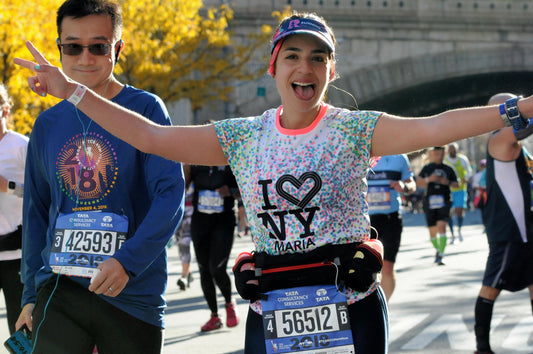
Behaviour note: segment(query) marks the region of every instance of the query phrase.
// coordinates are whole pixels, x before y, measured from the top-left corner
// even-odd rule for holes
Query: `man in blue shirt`
[[[30,138],[26,168],[23,219],[22,279],[24,284],[23,309],[17,324],[18,328],[25,324],[34,332],[34,353],[91,353],[96,345],[100,353],[160,353],[163,340],[165,293],[167,279],[166,246],[183,215],[184,176],[181,165],[156,156],[143,153],[108,133],[77,109],[76,100],[64,100],[41,114],[37,119]],[[119,6],[106,0],[67,0],[57,12],[58,36],[57,42],[65,74],[119,105],[135,111],[159,124],[170,124],[168,113],[162,101],[157,96],[121,83],[113,76],[113,69],[123,46],[121,38],[122,20]]]

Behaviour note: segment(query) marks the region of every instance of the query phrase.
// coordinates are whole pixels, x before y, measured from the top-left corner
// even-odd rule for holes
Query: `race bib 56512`
[[[332,285],[318,285],[286,289],[274,290],[267,293],[267,299],[262,301],[264,334],[266,350],[268,354],[279,353],[332,354],[351,354],[355,353],[348,311],[348,307],[345,295],[337,291],[336,287]]]

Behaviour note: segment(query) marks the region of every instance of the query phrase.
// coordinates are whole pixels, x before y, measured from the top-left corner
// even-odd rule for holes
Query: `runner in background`
[[[238,228],[237,233],[238,237],[241,238],[249,235],[250,229],[249,223],[246,214],[244,205],[242,199],[239,197],[237,201],[237,224]]]
[[[191,240],[191,219],[194,208],[192,202],[194,186],[192,183],[186,190],[185,195],[185,200],[184,215],[182,220],[174,235],[178,250],[178,255],[181,262],[181,275],[177,282],[177,286],[183,291],[190,287],[190,284],[193,280],[192,270],[190,270],[191,256],[190,246]],[[184,173],[186,175],[190,165],[183,165]]]
[[[376,165],[370,171],[367,176],[368,184],[368,192],[367,196],[369,207],[369,212],[372,229],[371,238],[378,238],[384,245],[384,260],[381,275],[381,284],[388,302],[396,286],[396,279],[394,266],[401,241],[403,226],[401,207],[401,200],[402,194],[410,194],[416,190],[416,186],[407,156],[405,154],[397,155],[382,156]]]
[[[472,178],[472,186],[474,190],[473,204],[476,209],[484,210],[483,209],[486,202],[486,159],[481,159],[479,163],[479,168]]]
[[[495,301],[503,289],[514,292],[528,288],[533,311],[533,157],[522,144],[522,139],[530,139],[533,132],[533,123],[528,128],[520,131],[513,131],[512,127],[503,128],[495,132],[489,139],[487,151],[486,178],[487,201],[482,211],[489,247],[489,251],[481,288],[475,306],[475,329],[477,354],[493,354],[490,344],[491,323]],[[509,93],[501,93],[491,97],[488,104],[500,104],[517,97]],[[519,350],[523,348],[513,348]]]
[[[24,174],[27,151],[28,138],[7,128],[12,104],[5,85],[0,84],[0,287],[3,293],[6,307],[8,327],[11,335],[15,332],[15,324],[21,310],[20,306],[22,295],[23,286],[20,279],[22,237],[22,213],[24,185]]]
[[[438,146],[432,148],[429,152],[430,163],[424,165],[416,180],[418,186],[425,188],[425,192],[423,206],[431,242],[436,251],[435,262],[439,265],[444,265],[443,257],[447,243],[446,227],[450,216],[451,201],[450,188],[458,185],[457,178],[452,167],[443,163],[445,150],[444,147]]]
[[[459,241],[463,242],[463,237],[461,231],[463,224],[465,210],[469,210],[468,203],[468,182],[472,175],[472,171],[469,159],[466,155],[458,153],[458,143],[452,143],[448,145],[448,153],[444,159],[444,163],[452,167],[456,173],[458,185],[457,187],[451,187],[452,205],[450,209],[450,217],[448,221],[451,233],[450,245],[455,243],[454,222],[453,220],[455,215],[457,219],[457,232]]]
[[[192,201],[193,211],[191,218],[191,235],[199,269],[201,285],[204,297],[211,312],[210,318],[201,328],[202,333],[222,328],[222,321],[219,317],[216,290],[217,286],[224,298],[227,327],[236,327],[239,322],[236,305],[232,298],[232,283],[227,271],[227,267],[234,240],[236,221],[236,213],[235,209],[236,199],[240,197],[236,180],[229,166],[202,166],[192,165],[184,168],[186,185],[194,184]]]

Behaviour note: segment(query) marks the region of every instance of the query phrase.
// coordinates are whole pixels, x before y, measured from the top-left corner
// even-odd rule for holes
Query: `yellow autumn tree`
[[[28,89],[27,78],[31,75],[29,71],[13,64],[14,57],[29,58],[29,54],[25,46],[25,41],[30,39],[53,64],[58,65],[58,52],[55,42],[57,35],[55,20],[56,10],[62,1],[54,0],[32,1],[31,5],[27,1],[17,0],[1,0],[0,5],[0,68],[1,82],[5,84],[14,103],[10,127],[23,134],[29,134],[35,119],[43,110],[59,102],[54,97],[41,98]]]
[[[251,33],[238,44],[234,43],[230,29],[233,11],[225,5],[218,8],[205,8],[201,0],[117,0],[122,7],[124,24],[123,35],[126,45],[115,72],[124,82],[155,93],[167,102],[189,97],[194,110],[213,100],[227,100],[235,82],[253,79],[266,72],[266,61],[264,68],[248,64],[252,58],[257,59],[258,48],[264,48],[269,39],[272,30],[271,26],[261,26],[256,33]],[[32,75],[29,71],[13,64],[14,57],[31,58],[25,46],[25,40],[31,40],[52,64],[59,65],[59,56],[55,41],[57,34],[55,19],[57,10],[64,0],[45,0],[28,2],[21,0],[1,0],[0,5],[0,67],[2,79],[14,101],[11,127],[23,134],[30,134],[36,117],[44,110],[57,103],[57,99],[50,97],[42,98],[30,91],[27,84],[27,78]]]
[[[123,81],[158,94],[166,102],[175,101],[182,98],[189,98],[193,110],[201,107],[211,101],[228,99],[233,87],[232,82],[254,79],[265,73],[267,68],[247,65],[260,48],[264,48],[269,39],[272,30],[271,26],[263,26],[255,33],[251,33],[238,44],[233,41],[229,27],[234,12],[225,4],[217,8],[204,8],[202,0],[142,0],[132,1],[122,0],[124,22],[123,37],[126,43],[124,55],[119,64]]]

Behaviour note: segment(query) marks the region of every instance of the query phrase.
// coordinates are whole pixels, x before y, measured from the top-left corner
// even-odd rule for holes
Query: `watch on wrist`
[[[505,111],[513,129],[517,131],[523,129],[527,126],[528,122],[527,120],[523,118],[518,108],[517,104],[518,100],[522,98],[522,96],[518,96],[505,101]]]
[[[16,183],[13,181],[8,181],[7,186],[7,194],[9,194],[11,195],[15,193],[16,187]]]

